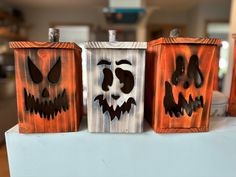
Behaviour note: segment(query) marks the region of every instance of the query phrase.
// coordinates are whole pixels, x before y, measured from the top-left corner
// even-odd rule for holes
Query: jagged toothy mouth
[[[121,114],[121,113],[130,112],[132,104],[135,105],[136,105],[136,103],[134,99],[134,98],[131,97],[125,102],[120,106],[117,106],[115,110],[114,111],[112,104],[110,107],[108,104],[105,97],[105,99],[103,99],[103,95],[99,95],[93,100],[96,101],[98,100],[99,102],[100,107],[102,108],[102,112],[105,113],[107,111],[109,114],[111,118],[112,121],[115,117],[117,117],[119,121]]]
[[[193,99],[191,94],[190,93],[188,101],[184,98],[183,94],[180,92],[178,96],[178,104],[175,102],[172,91],[172,87],[170,83],[169,82],[165,82],[165,92],[164,101],[165,113],[170,115],[172,118],[173,114],[175,117],[179,117],[184,115],[184,109],[185,111],[189,117],[193,114],[192,113],[197,111],[197,109],[202,108],[203,108],[203,102],[204,104],[203,96],[202,96],[195,97],[195,99]]]
[[[51,100],[40,101],[39,98],[35,98],[35,96],[29,93],[28,94],[25,88],[24,90],[25,103],[26,111],[30,111],[30,113],[32,113],[39,114],[41,118],[46,118],[49,120],[50,118],[54,119],[55,115],[56,117],[59,111],[60,114],[62,111],[66,112],[69,108],[68,99],[65,88],[61,94],[59,93],[57,97],[55,97],[53,101]]]

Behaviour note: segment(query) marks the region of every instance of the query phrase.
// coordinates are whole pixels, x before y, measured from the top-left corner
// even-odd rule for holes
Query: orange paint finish
[[[221,50],[218,50],[216,51],[217,55],[216,53],[217,57],[216,59],[217,61],[215,63],[215,69],[214,80],[213,78],[214,81],[213,86],[213,90],[219,91],[219,84],[218,80],[219,66],[220,51]]]
[[[233,34],[234,41],[235,39],[234,46],[234,59],[233,72],[232,76],[231,89],[229,100],[229,103],[228,112],[230,116],[236,116],[236,33],[234,36]]]
[[[20,133],[41,133],[64,132],[69,132],[78,131],[80,121],[82,117],[83,106],[82,101],[82,74],[81,49],[77,46],[71,43],[42,43],[27,42],[26,46],[24,42],[12,42],[9,47],[14,48],[15,61],[16,81],[17,103],[18,113],[19,129]],[[62,95],[64,89],[67,96],[68,109],[64,110],[61,106],[61,112],[58,112],[53,118],[51,117],[47,118],[39,114],[26,109],[26,100],[24,90],[29,94],[33,95],[35,100],[39,100],[39,103],[54,102],[57,97]],[[59,56],[61,60],[61,74],[58,82],[54,83],[49,82],[48,75],[52,68],[58,60]],[[34,83],[28,67],[28,56],[42,74],[43,78],[40,83]],[[42,97],[42,93],[45,88],[48,90],[49,96],[46,98]],[[50,44],[54,44],[52,48]]]
[[[161,38],[157,40],[149,42],[147,51],[146,70],[145,99],[145,117],[152,126],[155,131],[159,133],[201,132],[208,131],[209,125],[209,113],[210,109],[214,78],[216,74],[219,56],[218,54],[219,50],[220,40],[211,39],[200,39],[198,40],[194,38]],[[180,92],[188,103],[190,94],[194,100],[202,96],[203,100],[203,106],[196,108],[198,109],[188,116],[185,109],[184,114],[177,117],[173,114],[172,117],[165,111],[164,100],[166,94],[165,85],[166,82],[170,83],[175,103],[178,104],[179,96]],[[187,72],[191,56],[194,55],[198,56],[199,68],[203,76],[203,83],[201,87],[197,88],[188,76]],[[176,58],[181,55],[184,59],[185,72],[179,78],[179,84],[174,85],[171,78],[176,69]],[[190,84],[188,88],[184,88],[184,84],[188,80]]]

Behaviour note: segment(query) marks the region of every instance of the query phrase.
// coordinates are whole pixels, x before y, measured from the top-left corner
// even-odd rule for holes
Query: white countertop
[[[236,176],[236,118],[230,117],[225,118],[211,118],[210,127],[210,131],[205,133],[167,134],[157,134],[146,124],[143,134],[113,134],[91,133],[87,132],[86,125],[86,120],[83,121],[79,132],[69,133],[45,134],[19,134],[17,125],[5,133],[6,138],[11,177],[122,177],[181,177],[232,177]]]

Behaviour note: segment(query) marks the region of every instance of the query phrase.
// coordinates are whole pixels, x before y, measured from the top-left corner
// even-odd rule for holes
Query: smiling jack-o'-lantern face
[[[216,39],[190,38],[173,37],[168,38],[162,38],[149,42],[147,52],[146,66],[145,108],[145,116],[156,132],[161,133],[190,132],[201,132],[208,131],[209,125],[209,116],[214,79],[217,75],[217,70],[218,52],[220,41]]]
[[[122,65],[128,65],[132,66],[131,62],[128,60],[123,59],[115,62],[115,66],[113,66],[114,70],[112,70],[108,67],[111,66],[111,62],[109,60],[105,59],[101,59],[97,64],[98,66],[102,66],[103,79],[101,87],[103,94],[101,94],[97,95],[94,99],[95,103],[97,100],[99,104],[103,113],[108,112],[111,119],[112,120],[116,117],[120,119],[121,114],[128,113],[129,113],[133,105],[136,105],[135,99],[132,97],[126,96],[133,90],[134,86],[134,77],[130,70],[122,69]],[[114,105],[109,104],[107,99],[106,98],[106,93],[110,93],[112,99],[115,100],[115,104],[113,100]],[[113,85],[117,85],[115,84],[119,84],[119,90],[114,89]],[[125,96],[126,98],[123,97]]]
[[[186,62],[183,56],[179,55],[181,56],[177,56],[176,61],[176,69],[173,73],[171,78],[171,82],[165,81],[165,90],[164,103],[165,113],[170,115],[171,116],[180,117],[184,115],[184,111],[190,118],[192,114],[192,113],[197,111],[197,109],[202,108],[203,108],[203,104],[204,102],[202,94],[193,98],[191,93],[190,93],[188,98],[185,98],[182,92],[179,92],[178,97],[178,101],[175,101],[173,94],[172,87],[171,83],[175,86],[181,85],[182,84],[183,89],[188,89],[191,84],[193,84],[196,89],[201,87],[203,84],[204,80],[203,75],[199,67],[199,60],[197,55],[192,55],[190,58],[189,63],[187,69],[187,75],[185,75],[185,68]]]
[[[38,95],[34,95],[29,92],[26,88],[24,88],[24,92],[25,104],[26,111],[30,111],[30,113],[35,114],[39,114],[41,118],[46,118],[48,119],[53,118],[63,111],[67,111],[69,109],[67,93],[66,94],[66,89],[63,89],[63,91],[58,93],[58,94],[55,98],[51,98],[50,95],[48,88],[47,87],[43,87],[42,91]],[[27,61],[27,62],[29,73],[31,79],[34,84],[39,85],[42,83],[44,79],[47,79],[50,84],[56,85],[58,82],[60,78],[61,74],[61,59],[59,56],[56,62],[49,72],[47,76],[47,78],[44,78],[42,73],[38,67],[34,64],[32,60],[28,56]]]

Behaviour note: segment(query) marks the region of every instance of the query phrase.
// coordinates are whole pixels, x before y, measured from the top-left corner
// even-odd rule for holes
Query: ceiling
[[[108,0],[4,0],[2,1],[10,5],[23,8],[57,8],[61,7],[66,8],[74,8],[78,9],[85,8],[100,8],[107,7],[108,5]],[[188,10],[192,8],[200,3],[205,2],[215,4],[216,2],[227,3],[227,4],[231,2],[231,0],[145,0],[146,5],[148,8],[153,7],[151,8],[156,8],[162,11],[175,11],[182,10],[180,11]]]

